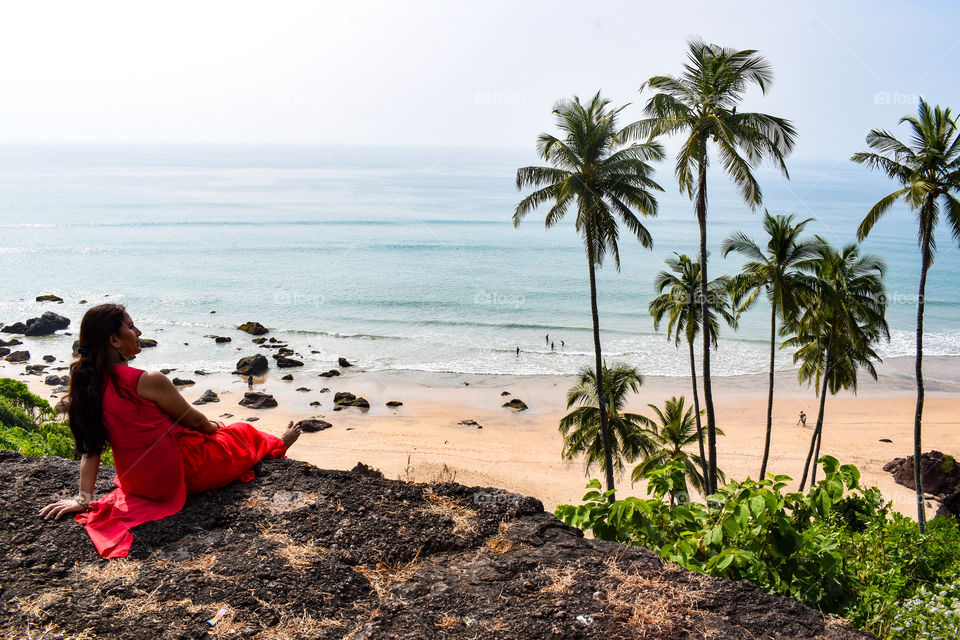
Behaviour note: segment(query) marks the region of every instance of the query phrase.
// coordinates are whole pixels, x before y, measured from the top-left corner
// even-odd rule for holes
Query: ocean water
[[[85,307],[103,300],[124,303],[145,334],[161,343],[150,355],[150,366],[230,372],[239,356],[256,352],[246,336],[232,328],[248,319],[261,322],[305,357],[308,372],[327,370],[340,354],[368,369],[520,374],[570,374],[593,361],[587,263],[571,219],[546,231],[542,211],[533,212],[516,230],[511,223],[512,210],[522,196],[513,186],[516,167],[539,162],[531,152],[408,147],[218,146],[4,147],[0,152],[0,322],[23,320],[49,308],[71,318],[76,332]],[[660,195],[660,215],[645,221],[656,243],[650,252],[623,233],[619,273],[609,257],[598,274],[600,318],[605,357],[634,364],[646,375],[688,375],[687,351],[655,331],[647,311],[654,276],[673,252],[696,254],[698,235],[690,201],[679,193],[667,164],[657,176],[667,191]],[[808,228],[838,245],[854,240],[855,228],[870,206],[894,187],[882,176],[841,159],[817,163],[790,162],[790,182],[769,168],[758,171],[769,211],[817,218]],[[919,258],[914,217],[898,208],[878,224],[863,249],[886,260],[892,340],[878,348],[884,359],[913,354]],[[939,253],[927,283],[925,354],[960,357],[960,251],[943,227],[938,234]],[[732,231],[743,230],[761,240],[760,212],[750,212],[720,172],[711,172],[708,229],[711,241],[710,276],[736,272],[738,260],[720,258],[720,241]],[[768,308],[759,305],[742,319],[739,332],[723,327],[714,372],[726,376],[763,372],[767,365]],[[33,302],[40,293],[57,293],[68,302],[52,306]],[[234,342],[216,346],[206,335],[231,335]],[[48,348],[68,348],[71,337],[47,342]],[[781,369],[791,368],[789,353],[779,356]]]

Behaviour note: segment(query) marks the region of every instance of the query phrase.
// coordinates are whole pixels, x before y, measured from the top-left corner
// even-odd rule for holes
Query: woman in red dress
[[[141,334],[122,305],[104,304],[89,309],[82,320],[79,341],[79,358],[70,366],[69,421],[80,460],[80,491],[76,497],[46,505],[39,514],[46,519],[76,512],[76,521],[84,526],[101,557],[126,557],[134,537],[129,530],[141,524],[173,515],[182,509],[187,495],[219,488],[237,480],[248,482],[253,479],[252,467],[262,459],[282,457],[301,433],[291,421],[281,438],[266,434],[243,422],[226,426],[210,420],[188,403],[164,374],[127,367],[127,359],[140,352],[139,338]],[[116,467],[115,490],[100,499],[92,500],[101,454],[107,443],[111,446]]]

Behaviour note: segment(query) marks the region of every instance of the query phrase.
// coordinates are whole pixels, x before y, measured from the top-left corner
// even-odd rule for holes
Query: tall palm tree
[[[685,451],[697,438],[694,417],[694,409],[685,406],[685,399],[681,395],[680,399],[673,397],[665,402],[663,410],[653,404],[648,405],[656,415],[656,421],[641,415],[641,422],[649,431],[654,447],[633,470],[631,478],[635,483],[644,477],[649,470],[673,461],[679,462],[685,467],[685,477],[696,490],[705,493],[705,476],[702,472],[704,465],[703,458]],[[718,479],[723,480],[725,475],[718,469]],[[718,429],[718,434],[723,435],[723,431]],[[675,496],[671,496],[672,506]]]
[[[679,346],[682,333],[686,339],[689,353],[697,438],[699,445],[701,463],[705,465],[706,461],[696,372],[694,342],[701,329],[702,307],[699,301],[700,263],[685,255],[674,254],[678,257],[665,260],[670,270],[659,272],[654,280],[654,288],[660,295],[651,301],[648,308],[654,322],[654,330],[658,330],[664,316],[668,318],[667,337],[674,339],[675,345]],[[730,278],[723,276],[708,283],[708,319],[712,346],[716,349],[719,324],[717,317],[722,317],[731,327],[736,328],[738,320],[732,308],[727,290]],[[708,470],[705,466],[702,473],[706,477]]]
[[[737,187],[743,200],[753,209],[762,204],[762,192],[752,170],[765,157],[771,158],[788,177],[784,159],[793,149],[797,132],[790,121],[762,113],[736,112],[748,86],[756,84],[764,93],[772,81],[772,69],[768,62],[754,50],[737,50],[706,43],[696,38],[688,42],[688,60],[680,76],[654,76],[643,85],[658,92],[648,102],[645,109],[647,118],[634,124],[629,133],[636,135],[678,134],[686,137],[676,159],[675,172],[681,190],[694,200],[699,230],[699,258],[701,265],[701,304],[706,308],[708,296],[707,247],[707,170],[709,163],[708,144],[713,143],[724,171]],[[703,379],[708,431],[710,472],[707,479],[709,492],[716,491],[716,420],[713,402],[710,369],[709,334],[703,332]]]
[[[917,315],[915,373],[917,389],[914,428],[914,461],[917,510],[920,532],[925,531],[924,495],[919,461],[921,457],[921,432],[924,392],[922,369],[922,344],[925,289],[927,273],[932,265],[936,246],[934,234],[943,206],[954,240],[960,240],[960,202],[956,197],[960,189],[960,134],[949,109],[932,108],[921,98],[917,117],[905,116],[899,122],[909,124],[911,135],[908,143],[902,142],[885,130],[872,130],[866,137],[867,145],[876,152],[854,153],[851,161],[883,171],[902,187],[883,198],[872,207],[858,228],[858,240],[864,240],[878,220],[900,199],[916,212],[919,225],[918,237],[921,254],[921,267]]]
[[[618,475],[622,473],[624,461],[632,462],[639,456],[652,450],[653,442],[650,435],[644,428],[644,416],[623,411],[629,391],[637,394],[643,381],[636,368],[620,363],[615,363],[612,369],[604,365],[602,377],[605,382],[603,410],[600,409],[597,377],[594,369],[586,367],[581,370],[579,382],[567,392],[567,408],[578,407],[560,419],[559,429],[564,438],[563,459],[574,459],[585,455],[585,466],[587,473],[595,463],[604,472],[611,471]],[[601,422],[609,427],[612,458],[612,465],[607,458],[608,450],[602,434]]]
[[[513,220],[515,228],[528,213],[544,203],[552,203],[544,223],[548,229],[561,221],[573,204],[576,208],[575,228],[584,241],[589,271],[590,292],[598,397],[604,397],[602,361],[596,291],[595,268],[600,266],[609,251],[619,272],[620,265],[618,244],[619,234],[618,219],[645,248],[652,248],[652,238],[633,210],[647,216],[656,215],[657,201],[652,192],[663,190],[652,178],[653,170],[648,162],[663,159],[662,147],[651,139],[638,143],[628,144],[637,134],[617,128],[617,117],[623,108],[608,110],[609,101],[602,98],[598,92],[586,106],[577,98],[559,101],[553,109],[562,138],[545,133],[538,137],[539,155],[552,167],[532,166],[517,169],[516,188],[536,187],[535,191],[522,199],[515,209]],[[600,412],[600,427],[603,443],[607,488],[614,491],[612,444],[604,413]]]
[[[816,466],[821,442],[827,391],[834,395],[842,389],[857,389],[859,369],[864,369],[876,380],[877,374],[873,363],[880,360],[873,347],[882,338],[889,338],[889,330],[885,318],[887,297],[882,278],[886,268],[883,261],[872,255],[860,255],[857,244],[848,244],[838,251],[819,237],[818,259],[803,265],[816,277],[811,287],[801,295],[804,310],[791,324],[792,335],[783,345],[795,347],[794,362],[801,362],[798,374],[801,381],[814,382],[820,396],[818,415],[800,486],[803,491],[812,462],[813,467],[812,484],[816,478]]]
[[[800,237],[805,226],[813,220],[809,218],[795,223],[792,215],[772,215],[765,211],[763,228],[767,235],[765,251],[743,232],[735,232],[725,239],[722,245],[723,257],[734,251],[749,260],[743,265],[740,274],[733,279],[732,286],[738,299],[740,308],[745,309],[756,301],[761,291],[765,292],[771,307],[770,330],[770,355],[768,379],[768,396],[765,443],[759,479],[765,478],[768,463],[771,437],[774,393],[775,361],[778,316],[786,322],[790,322],[798,312],[797,295],[808,283],[808,277],[799,270],[816,255],[819,242],[815,239],[804,239]]]

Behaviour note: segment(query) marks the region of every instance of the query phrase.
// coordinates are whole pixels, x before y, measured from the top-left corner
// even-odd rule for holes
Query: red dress
[[[103,420],[116,464],[115,490],[90,505],[92,510],[76,515],[76,521],[83,525],[101,556],[105,558],[127,557],[133,538],[130,529],[146,522],[158,520],[177,513],[182,509],[187,495],[219,488],[237,480],[248,482],[255,477],[251,467],[262,459],[284,457],[286,446],[281,439],[259,431],[247,423],[238,422],[222,428],[213,434],[199,433],[177,424],[154,403],[137,395],[137,384],[144,371],[118,364],[115,368],[120,394],[109,381],[103,395]]]

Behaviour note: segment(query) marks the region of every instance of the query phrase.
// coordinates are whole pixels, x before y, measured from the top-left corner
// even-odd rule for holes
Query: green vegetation
[[[541,157],[552,165],[548,167],[529,166],[517,169],[516,188],[536,187],[535,191],[524,198],[515,208],[513,223],[516,228],[528,213],[545,203],[553,204],[546,215],[545,226],[549,229],[563,218],[573,204],[576,209],[575,229],[582,236],[588,261],[596,372],[600,372],[596,381],[597,397],[605,398],[596,289],[595,268],[601,266],[606,253],[610,252],[616,268],[620,269],[618,242],[620,222],[645,247],[652,248],[652,237],[634,213],[634,209],[646,216],[656,215],[658,204],[652,192],[663,190],[652,178],[654,170],[647,162],[662,159],[664,154],[659,144],[650,140],[640,143],[627,144],[636,137],[627,129],[617,129],[617,117],[623,107],[608,112],[609,101],[601,98],[599,91],[587,105],[581,104],[579,98],[558,101],[554,109],[558,126],[564,135],[563,140],[547,133],[538,137],[538,150]],[[606,420],[606,411],[598,414],[608,491],[614,489],[614,472],[613,445]]]
[[[751,581],[766,592],[792,597],[823,612],[846,617],[856,626],[886,638],[918,638],[955,639],[960,621],[960,532],[954,519],[935,519],[923,535],[914,521],[892,512],[877,489],[860,487],[858,469],[825,455],[820,461],[825,477],[806,492],[783,492],[790,478],[781,475],[725,484],[704,505],[677,499],[685,489],[684,466],[676,462],[646,470],[650,499],[628,498],[609,503],[597,480],[590,481],[582,505],[559,505],[554,513],[564,522],[591,532],[597,538],[644,546],[682,567],[717,577]]]
[[[1,378],[0,383],[0,449],[12,450],[26,456],[37,457],[57,456],[72,459],[76,457],[73,438],[68,425],[60,419],[56,412],[47,401],[30,392],[25,383],[9,378]],[[113,465],[111,452],[107,449],[101,459],[101,464]]]
[[[934,233],[939,221],[941,205],[945,208],[946,216],[954,240],[960,240],[960,167],[960,133],[949,109],[933,108],[921,97],[917,117],[905,116],[899,121],[909,125],[912,134],[909,143],[902,142],[885,130],[872,130],[866,137],[867,145],[875,151],[854,154],[850,160],[882,171],[902,187],[885,196],[871,208],[858,229],[858,240],[864,240],[878,220],[900,199],[917,213],[921,259],[917,315],[915,372],[917,391],[914,428],[914,459],[919,461],[921,454],[922,416],[924,397],[922,366],[922,342],[926,276],[932,265],[936,246]],[[921,533],[925,527],[924,497],[920,465],[916,465],[915,480],[918,520]]]

